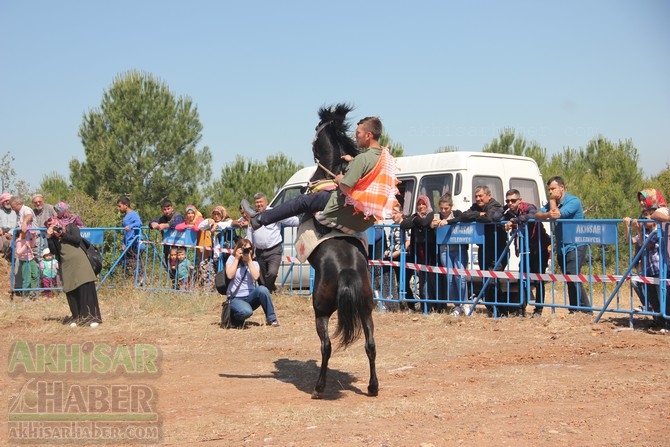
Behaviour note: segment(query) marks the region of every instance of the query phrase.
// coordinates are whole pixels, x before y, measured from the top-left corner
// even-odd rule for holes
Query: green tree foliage
[[[135,71],[131,71],[117,77],[110,88],[104,92],[100,108],[85,113],[79,132],[86,158],[84,163],[74,159],[70,162],[71,178],[73,186],[98,200],[102,190],[110,191],[116,196],[123,194],[129,195],[134,206],[145,219],[158,213],[158,202],[168,195],[175,204],[202,203],[202,191],[211,176],[211,153],[208,147],[198,150],[202,127],[196,107],[188,97],[176,98],[165,83],[160,82],[152,76]]]
[[[54,204],[60,201],[69,202],[70,195],[72,191],[67,179],[61,174],[55,171],[43,176],[37,191],[44,195],[45,203]]]
[[[545,180],[555,175],[563,177],[570,192],[581,199],[584,209],[586,218],[620,218],[626,216],[637,216],[639,212],[639,205],[634,194],[643,187],[644,182],[642,170],[638,166],[639,155],[631,140],[621,141],[615,144],[601,136],[591,140],[584,149],[575,150],[567,147],[563,153],[555,154],[542,171]]]
[[[15,160],[11,153],[7,151],[0,160],[0,192],[9,191],[11,190],[16,173],[14,169],[10,164]]]
[[[23,180],[16,180],[16,172],[11,163],[15,160],[11,153],[7,152],[0,159],[0,192],[8,192],[21,197],[25,199],[23,200],[29,201],[31,196],[29,184]]]
[[[246,198],[251,201],[254,194],[258,192],[263,192],[268,196],[268,200],[272,199],[277,190],[298,170],[302,168],[303,164],[297,164],[281,153],[268,156],[265,163],[253,160],[247,160],[238,155],[234,161],[225,165],[222,170],[219,179],[213,181],[211,186],[208,190],[208,196],[212,197],[214,204],[225,206],[231,216],[239,217],[239,204],[242,198]]]
[[[600,136],[590,141],[584,149],[577,149],[566,148],[563,153],[555,154],[543,169],[543,176],[546,180],[555,175],[563,176],[568,191],[581,199],[586,219],[619,219],[627,216],[636,217],[641,213],[635,193],[642,188],[644,183],[642,171],[638,166],[638,152],[630,140],[622,141],[615,144]],[[613,265],[615,253],[611,252],[594,250],[592,254],[593,266],[600,266],[604,257],[607,265]],[[619,246],[623,254],[627,252],[628,246],[624,231],[619,231]]]
[[[438,148],[435,152],[436,153],[441,153],[458,152],[459,150],[456,146],[446,145],[448,146],[443,146]]]
[[[528,143],[521,135],[517,136],[514,129],[510,128],[506,128],[500,131],[499,138],[494,138],[491,143],[487,145],[483,148],[483,152],[506,154],[524,156],[533,158],[541,169],[547,160],[546,149],[542,147],[535,141]]]
[[[387,146],[389,147],[389,151],[392,156],[397,157],[402,157],[404,153],[404,146],[400,143],[393,142],[389,135],[385,132],[383,132],[379,140],[379,142],[382,147]]]
[[[667,165],[660,173],[655,176],[651,178],[649,184],[645,184],[645,187],[651,187],[658,188],[663,194],[666,200],[670,200],[670,165],[665,164]]]
[[[98,199],[95,200],[84,192],[79,190],[73,190],[70,194],[67,202],[69,206],[74,213],[78,214],[86,226],[95,228],[116,227],[120,227],[122,218],[118,212],[116,202],[118,196],[111,193],[101,188],[98,192]],[[147,224],[148,220],[143,223]]]
[[[61,201],[67,203],[75,214],[79,215],[87,227],[118,227],[121,223],[121,218],[118,213],[116,203],[117,197],[102,187],[98,189],[98,199],[95,200],[83,191],[71,188],[68,184],[66,179],[61,173],[53,172],[42,177],[38,191],[44,195],[45,203],[53,205]]]

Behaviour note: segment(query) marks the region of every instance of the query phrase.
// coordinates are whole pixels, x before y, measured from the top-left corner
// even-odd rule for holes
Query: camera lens
[[[246,255],[250,253],[251,251],[251,249],[249,248],[244,248],[243,250],[243,254]]]

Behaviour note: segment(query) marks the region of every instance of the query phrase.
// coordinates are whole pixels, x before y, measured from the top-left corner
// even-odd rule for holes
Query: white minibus
[[[408,216],[415,211],[416,200],[419,195],[428,195],[434,210],[439,210],[438,203],[440,196],[447,192],[451,192],[455,209],[463,211],[469,209],[473,203],[474,187],[487,184],[497,202],[504,204],[505,194],[508,189],[518,189],[524,201],[536,204],[538,208],[544,205],[547,199],[543,180],[536,162],[530,157],[491,153],[458,151],[401,157],[396,159],[399,170],[398,179],[402,181],[398,187],[400,192],[398,199],[403,205],[403,213]],[[276,206],[300,194],[317,167],[313,166],[298,170],[277,193],[272,201],[270,206]],[[285,233],[285,256],[293,257],[293,229],[286,228]],[[294,267],[292,273],[295,286],[300,287],[309,276],[304,269]],[[518,262],[513,253],[509,263],[510,269],[518,269]],[[476,268],[476,259],[471,255],[471,265]],[[284,262],[283,271],[290,267],[290,262]]]

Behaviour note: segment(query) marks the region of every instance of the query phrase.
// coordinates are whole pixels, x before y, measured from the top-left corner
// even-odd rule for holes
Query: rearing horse
[[[373,335],[374,327],[372,318],[373,302],[373,294],[370,282],[366,250],[358,239],[343,234],[342,236],[326,240],[317,246],[307,259],[315,271],[313,299],[317,332],[321,341],[322,362],[319,375],[312,398],[316,399],[321,398],[326,385],[326,378],[328,363],[332,350],[328,327],[331,315],[337,310],[338,322],[334,337],[339,337],[340,347],[346,348],[360,337],[362,331],[365,336],[365,350],[369,360],[370,374],[368,389],[368,396],[378,396],[378,382],[375,365],[376,349]],[[311,178],[312,182],[329,178],[334,174],[341,172],[344,162],[340,157],[346,154],[354,156],[359,152],[354,142],[347,134],[349,127],[345,120],[347,113],[353,109],[346,104],[339,104],[330,108],[320,108],[319,113],[320,121],[316,128],[316,133],[313,143],[313,153],[318,165],[316,172]]]

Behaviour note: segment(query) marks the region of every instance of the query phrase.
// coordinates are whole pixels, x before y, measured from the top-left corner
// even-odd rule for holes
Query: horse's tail
[[[340,347],[346,348],[352,343],[360,337],[362,330],[362,319],[366,317],[366,313],[368,310],[367,304],[362,296],[362,281],[360,275],[353,269],[349,268],[342,270],[339,274],[337,289],[337,300],[338,322],[334,337],[340,337]]]

